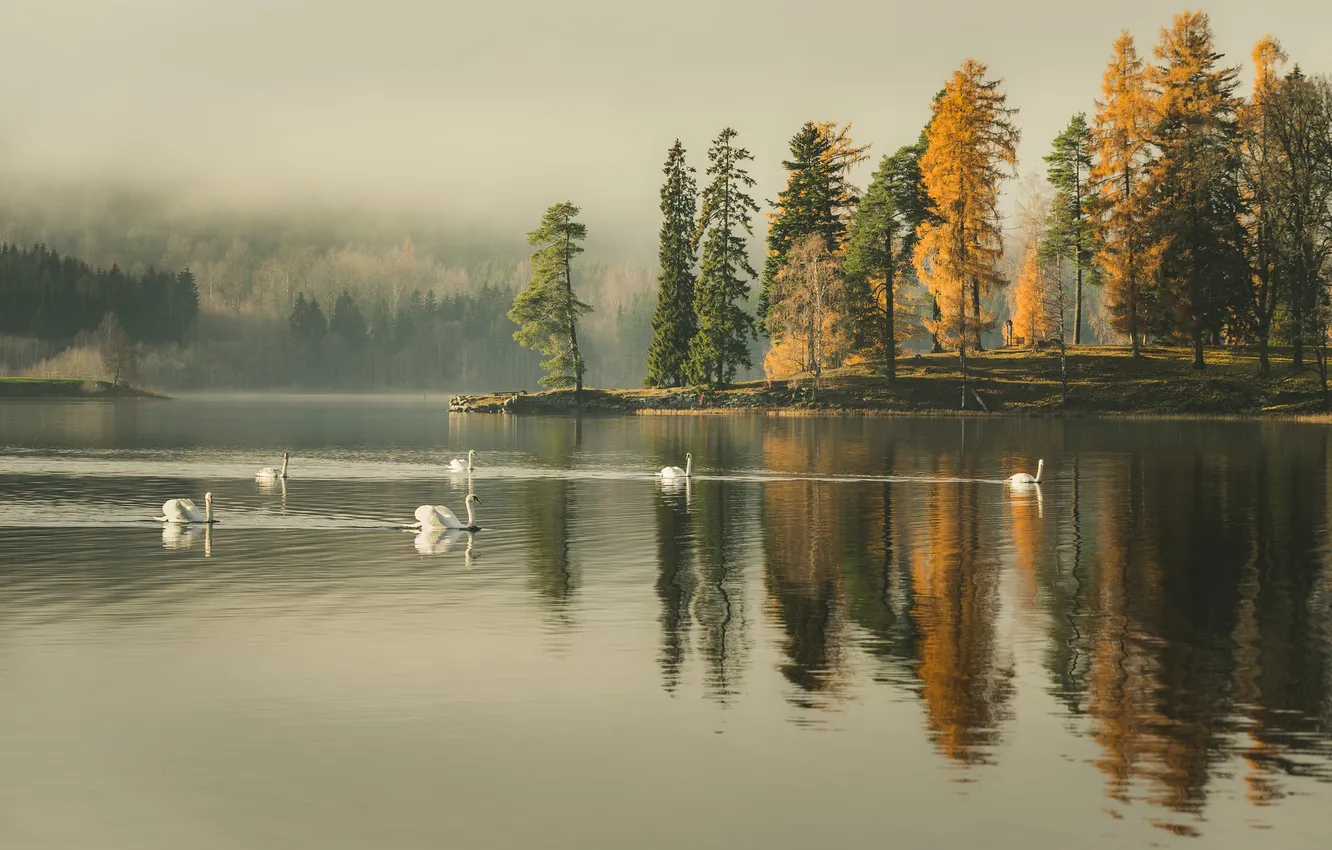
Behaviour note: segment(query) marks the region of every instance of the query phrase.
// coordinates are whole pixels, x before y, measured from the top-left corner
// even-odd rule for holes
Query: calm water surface
[[[1332,594],[1329,428],[1311,425],[682,417],[589,418],[450,417],[443,399],[196,397],[158,403],[3,403],[0,414],[0,846],[20,848],[549,848],[1080,847],[1325,847],[1332,839]],[[423,502],[462,508],[469,481],[440,467],[476,448],[479,533],[427,537],[399,528]],[[152,520],[164,499],[213,493],[219,524],[210,530],[162,528]],[[1046,459],[1044,485],[1018,493],[997,482]],[[251,474],[292,451],[290,482],[261,487]],[[695,480],[669,485],[650,474],[693,453]]]

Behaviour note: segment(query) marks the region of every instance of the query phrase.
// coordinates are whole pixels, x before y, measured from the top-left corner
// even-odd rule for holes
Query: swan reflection
[[[284,506],[285,506],[287,478],[262,478],[258,477],[255,479],[258,491],[266,495],[281,494]]]
[[[689,508],[691,497],[691,478],[683,477],[658,477],[657,484],[663,493],[673,494],[677,495],[683,493],[685,497],[685,507]]]
[[[1010,490],[1014,503],[1026,503],[1035,502],[1038,518],[1043,518],[1043,495],[1041,485],[1037,483],[1017,484],[1010,485]]]
[[[471,569],[472,548],[474,538],[472,532],[460,529],[446,529],[436,526],[421,530],[416,534],[414,542],[416,550],[423,555],[442,555],[456,550],[461,540],[466,539],[466,545],[463,553],[465,568]]]
[[[183,550],[193,548],[198,542],[202,541],[205,557],[210,557],[212,545],[211,538],[212,525],[187,525],[168,523],[163,526],[162,533],[162,544],[165,549],[174,550]]]

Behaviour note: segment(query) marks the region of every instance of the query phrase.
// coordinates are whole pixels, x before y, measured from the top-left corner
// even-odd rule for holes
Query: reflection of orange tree
[[[1012,694],[1011,671],[998,665],[995,630],[998,601],[997,566],[983,557],[977,484],[947,484],[936,485],[925,505],[925,527],[920,533],[920,545],[913,554],[913,577],[917,600],[911,611],[920,635],[918,675],[921,679],[932,739],[947,757],[968,764],[986,761],[987,750],[997,744]]]
[[[1038,559],[1043,556],[1047,548],[1043,539],[1042,506],[1034,489],[1030,492],[1016,490],[1006,496],[1009,502],[1012,520],[1011,533],[1016,568],[1022,580],[1022,590],[1019,600],[1028,611],[1033,610],[1038,586]]]

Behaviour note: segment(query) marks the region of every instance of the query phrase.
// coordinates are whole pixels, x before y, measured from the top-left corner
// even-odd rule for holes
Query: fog
[[[660,7],[609,1],[440,3],[423,0],[234,0],[225,3],[178,0],[48,0],[9,6],[0,36],[0,170],[6,191],[48,198],[60,187],[88,194],[105,185],[164,195],[175,214],[202,209],[293,212],[324,208],[353,209],[367,222],[397,216],[513,250],[550,202],[568,198],[584,207],[592,255],[650,262],[655,252],[657,191],[666,147],[678,135],[701,172],[710,136],[730,124],[755,155],[760,198],[776,197],[787,140],[805,119],[852,121],[856,140],[871,143],[876,157],[914,139],[928,114],[929,98],[965,56],[976,56],[1002,77],[1024,133],[1021,169],[1037,169],[1052,137],[1076,110],[1091,110],[1114,36],[1127,27],[1146,56],[1175,9],[1144,0],[1095,5],[1044,0],[1009,3],[894,4],[853,0],[829,8],[810,3],[679,0]],[[1226,0],[1206,7],[1227,63],[1246,66],[1253,41],[1270,31],[1308,71],[1331,71],[1332,10],[1319,0],[1249,3]]]

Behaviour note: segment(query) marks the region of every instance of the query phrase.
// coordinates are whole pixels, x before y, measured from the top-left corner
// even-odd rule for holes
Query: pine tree
[[[1155,141],[1161,155],[1153,164],[1154,230],[1162,241],[1161,270],[1161,330],[1185,334],[1193,341],[1195,369],[1204,369],[1204,342],[1219,337],[1227,318],[1226,306],[1240,301],[1244,285],[1242,259],[1235,238],[1239,211],[1238,172],[1237,69],[1216,67],[1221,55],[1215,52],[1208,17],[1199,11],[1176,14],[1172,28],[1164,29],[1154,55],[1163,63],[1150,71],[1161,98]]]
[[[697,210],[697,187],[693,169],[686,164],[684,147],[677,139],[670,149],[663,171],[666,177],[661,189],[660,209],[663,217],[659,242],[659,288],[657,304],[652,320],[652,340],[648,353],[646,385],[651,386],[683,386],[688,378],[689,345],[697,331],[694,300],[696,250],[693,238],[694,220]]]
[[[583,251],[580,241],[586,238],[586,225],[575,221],[581,210],[570,202],[561,202],[552,206],[546,211],[538,228],[528,234],[528,243],[539,248],[531,256],[533,275],[527,285],[515,298],[508,318],[520,327],[513,335],[519,343],[550,357],[540,365],[548,374],[539,380],[543,386],[556,387],[574,386],[577,400],[581,401],[585,365],[578,346],[577,325],[579,317],[591,311],[590,306],[577,299],[572,284],[572,260]]]
[[[887,380],[891,384],[896,378],[895,362],[897,343],[901,336],[897,321],[896,296],[901,280],[909,271],[916,229],[924,218],[925,204],[920,197],[919,153],[916,146],[907,146],[883,158],[857,209],[848,233],[845,266],[848,299],[852,307],[856,334],[862,344],[871,347],[884,357]]]
[[[695,311],[699,326],[690,347],[690,374],[692,382],[700,384],[724,384],[732,380],[738,366],[751,367],[747,339],[755,338],[753,318],[746,313],[740,303],[750,296],[749,282],[757,275],[748,258],[746,236],[752,236],[752,215],[760,210],[747,191],[756,183],[743,166],[753,158],[747,149],[734,145],[736,131],[726,127],[714,140],[709,150],[708,184],[702,192],[700,214],[695,233],[695,244],[702,244],[702,258],[699,278],[695,288]]]
[[[1052,151],[1044,159],[1048,166],[1047,178],[1055,191],[1042,247],[1047,261],[1057,268],[1064,259],[1072,262],[1075,273],[1074,318],[1074,344],[1081,344],[1084,273],[1095,272],[1092,264],[1093,242],[1088,213],[1093,200],[1088,189],[1088,177],[1092,168],[1091,135],[1084,113],[1077,113],[1054,141]]]
[[[814,233],[822,237],[828,250],[835,252],[843,246],[851,213],[858,201],[858,189],[848,181],[850,169],[867,158],[868,146],[856,146],[849,137],[849,126],[841,127],[834,122],[806,122],[790,141],[790,158],[782,163],[788,173],[786,186],[772,204],[762,285],[758,310],[760,322],[765,319],[772,300],[773,283],[786,262],[786,254],[794,244]]]
[[[349,292],[344,290],[336,299],[329,322],[329,332],[337,336],[349,351],[358,351],[366,340],[367,324],[359,307]]]
[[[997,266],[1003,251],[1003,233],[999,213],[999,182],[1014,169],[1020,132],[1011,121],[1017,110],[1007,106],[1005,95],[1000,90],[1001,81],[986,79],[987,67],[969,58],[947,83],[943,95],[936,100],[933,117],[927,131],[928,146],[921,160],[921,170],[931,202],[932,218],[921,226],[913,258],[919,275],[939,303],[943,319],[933,329],[942,336],[956,333],[963,375],[962,403],[966,406],[967,336],[979,350],[984,326],[980,298],[1005,284]],[[973,321],[966,320],[969,300]]]
[[[1151,201],[1149,172],[1154,156],[1151,138],[1156,124],[1156,103],[1148,81],[1144,62],[1139,57],[1132,37],[1125,31],[1114,44],[1114,54],[1103,77],[1103,100],[1098,102],[1092,128],[1092,141],[1097,156],[1089,180],[1095,192],[1092,214],[1096,266],[1102,271],[1108,306],[1115,326],[1130,338],[1132,357],[1139,358],[1149,305],[1154,297],[1154,282],[1161,249],[1150,233]]]

